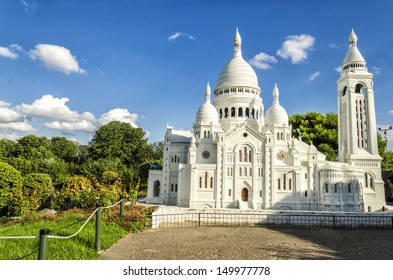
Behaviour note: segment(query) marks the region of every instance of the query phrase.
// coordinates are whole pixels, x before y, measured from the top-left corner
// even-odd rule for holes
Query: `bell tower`
[[[366,63],[357,46],[358,39],[353,29],[348,39],[349,48],[342,66],[341,78],[337,81],[338,87],[338,161],[347,163],[364,171],[364,181],[359,183],[364,194],[364,211],[377,211],[384,203],[383,182],[381,176],[381,164],[382,158],[378,155],[377,133],[373,86],[373,74],[369,73],[367,68]]]
[[[358,39],[353,29],[348,39],[349,43],[349,49],[342,65],[341,77],[338,81],[338,100],[339,122],[339,161],[350,163],[355,160],[360,159],[367,159],[380,160],[377,143],[377,133],[375,111],[373,85],[373,75],[369,73],[366,66],[366,62],[357,47],[357,43]]]

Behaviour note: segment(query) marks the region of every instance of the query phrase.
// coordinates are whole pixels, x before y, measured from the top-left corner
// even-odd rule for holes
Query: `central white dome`
[[[219,75],[217,83],[216,91],[223,88],[234,86],[242,86],[255,88],[259,90],[257,75],[250,65],[243,59],[241,52],[241,38],[237,29],[236,34],[234,40],[234,51],[232,59],[226,64]]]

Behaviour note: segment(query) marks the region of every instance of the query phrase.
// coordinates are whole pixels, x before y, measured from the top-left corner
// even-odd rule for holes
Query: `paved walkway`
[[[101,254],[100,259],[106,260],[113,259],[132,259],[186,259],[190,260],[229,259],[263,259],[267,260],[288,259],[349,259],[353,260],[366,259],[393,259],[393,230],[344,230],[322,229],[271,229],[260,227],[197,227],[193,228],[182,228],[151,230],[141,233],[128,235],[106,251]]]

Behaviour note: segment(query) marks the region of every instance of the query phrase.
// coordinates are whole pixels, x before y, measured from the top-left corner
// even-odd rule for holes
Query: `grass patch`
[[[0,229],[0,236],[39,236],[39,230],[46,228],[50,230],[50,235],[63,236],[68,236],[76,233],[94,210],[87,211],[83,210],[70,210],[59,214],[53,215],[46,215],[32,214],[15,221],[2,222]],[[150,226],[150,220],[145,216],[151,213],[157,208],[151,207],[146,207],[139,205],[131,205],[125,207],[123,220],[119,218],[119,207],[102,210],[101,239],[101,249],[103,250],[108,248],[128,233],[140,231]],[[94,251],[95,247],[95,215],[77,236],[69,239],[61,239],[49,238],[48,243],[48,260],[93,260],[98,258],[99,254]],[[34,239],[0,239],[0,260],[36,260],[38,256],[39,238]]]

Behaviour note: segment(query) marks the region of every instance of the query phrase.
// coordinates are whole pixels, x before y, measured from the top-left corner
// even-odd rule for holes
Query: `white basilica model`
[[[292,137],[287,112],[279,103],[279,91],[276,85],[273,90],[274,104],[265,112],[257,77],[253,69],[242,57],[240,34],[236,31],[233,56],[220,73],[214,93],[215,97],[212,105],[210,85],[206,87],[204,102],[197,112],[192,131],[176,130],[168,125],[164,140],[163,163],[162,170],[150,170],[149,174],[147,202],[195,208],[283,209],[288,210],[353,211],[380,211],[385,204],[384,193],[384,184],[381,178],[381,158],[378,154],[376,125],[373,88],[373,75],[366,69],[366,62],[357,48],[357,37],[352,30],[349,39],[349,49],[342,65],[342,72],[338,84],[339,152],[337,163],[326,161],[324,155],[313,146]]]

